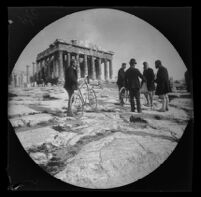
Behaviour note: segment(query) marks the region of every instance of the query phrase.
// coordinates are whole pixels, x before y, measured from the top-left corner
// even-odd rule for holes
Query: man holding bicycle
[[[68,108],[67,115],[72,116],[72,113],[70,105],[70,100],[74,92],[74,91],[78,89],[78,85],[77,68],[77,64],[76,60],[72,59],[71,62],[70,66],[65,70],[65,82],[64,87],[66,90],[68,94]]]

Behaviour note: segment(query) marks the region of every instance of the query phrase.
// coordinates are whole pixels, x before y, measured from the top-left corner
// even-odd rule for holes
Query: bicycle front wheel
[[[84,108],[83,103],[81,97],[78,93],[74,93],[71,98],[70,101],[71,112],[73,116],[73,117],[78,118],[82,117]]]
[[[93,89],[89,89],[88,94],[88,98],[90,107],[94,110],[98,109],[97,108],[97,98],[94,90]]]

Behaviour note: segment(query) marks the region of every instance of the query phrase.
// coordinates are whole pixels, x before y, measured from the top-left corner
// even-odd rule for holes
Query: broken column
[[[31,66],[27,65],[26,67],[26,71],[27,81],[26,80],[28,86],[29,82],[30,84],[29,73],[29,67]]]
[[[35,62],[32,62],[33,68],[33,75],[32,73],[33,82],[35,82]]]

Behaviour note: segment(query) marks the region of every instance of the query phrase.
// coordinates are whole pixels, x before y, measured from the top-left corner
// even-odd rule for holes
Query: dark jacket
[[[155,83],[154,85],[155,76],[152,68],[148,68],[148,69],[143,71],[143,75],[147,83],[148,92],[149,91],[154,91],[155,89]]]
[[[157,83],[156,94],[156,95],[160,95],[165,94],[169,92],[171,92],[170,85],[169,77],[167,69],[165,67],[161,66],[162,67],[159,67],[156,78],[155,82]]]
[[[77,72],[74,68],[70,66],[71,67],[68,67],[65,71],[65,81],[64,88],[68,90],[76,90],[78,87],[77,76]]]
[[[118,74],[117,85],[121,87],[125,86],[125,72],[123,68],[120,68],[118,72]]]
[[[144,81],[144,77],[143,76],[138,69],[131,67],[126,71],[125,76],[125,80],[127,90],[128,89],[140,89],[141,86],[140,85],[139,77],[140,78]]]

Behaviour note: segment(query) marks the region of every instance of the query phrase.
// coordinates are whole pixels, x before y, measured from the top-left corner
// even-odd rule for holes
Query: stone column
[[[27,84],[30,82],[29,77],[29,67],[31,66],[27,65],[26,68],[27,82],[26,80]]]
[[[98,75],[98,79],[101,80],[102,72],[101,62],[101,58],[98,58],[98,73],[99,71]]]
[[[18,75],[14,74],[14,87],[17,87],[17,76]]]
[[[87,59],[87,55],[84,55],[84,77],[88,76],[88,68]]]
[[[51,56],[48,63],[47,68],[47,72],[48,80],[51,76],[50,67],[52,63],[52,56]]]
[[[105,79],[106,80],[108,80],[108,64],[107,59],[104,59],[104,69],[105,73],[104,71]]]
[[[50,76],[48,76],[49,72],[49,68],[47,67],[49,67],[50,57],[48,57],[47,59],[46,57],[45,65],[46,69],[45,67],[45,77],[46,79]]]
[[[40,66],[40,62],[38,61],[37,60],[36,71],[36,80],[40,79],[39,78],[39,72],[40,68],[39,70]]]
[[[38,61],[36,61],[36,68],[35,79],[37,82],[38,76]]]
[[[76,54],[77,68],[77,72],[78,80],[81,76],[80,64],[79,59],[79,54]]]
[[[71,60],[71,55],[68,51],[67,58],[67,65],[69,68]]]
[[[60,71],[59,66],[59,54],[58,53],[54,55],[53,66],[53,78],[59,78]]]
[[[91,63],[92,67],[91,65],[92,72],[91,70],[92,74],[92,80],[94,80],[96,75],[95,74],[95,59],[92,55],[91,58]]]
[[[43,79],[42,78],[42,60],[40,60],[39,69],[39,80]]]
[[[33,76],[33,82],[35,82],[35,62],[32,62],[33,66],[33,73],[32,78]]]
[[[112,61],[113,60],[109,60],[109,71],[110,79],[112,79],[113,74]]]
[[[55,60],[54,58],[52,62],[51,73],[51,77],[53,80],[54,76],[54,68],[55,64]]]
[[[43,73],[45,70],[45,60],[43,58],[42,62],[41,71],[41,80],[42,78],[44,73]],[[43,78],[43,80],[44,80],[44,79]]]
[[[59,51],[59,81],[63,81],[62,82],[64,81],[64,76],[63,63],[63,51]]]
[[[58,68],[57,61],[56,57],[53,61],[53,67],[52,74],[52,78],[58,77]]]

